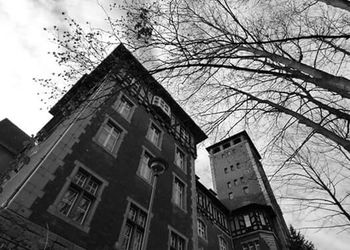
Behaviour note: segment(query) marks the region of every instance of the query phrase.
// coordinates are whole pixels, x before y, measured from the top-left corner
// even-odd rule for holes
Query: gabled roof
[[[17,154],[22,150],[24,146],[24,142],[28,141],[32,138],[28,135],[9,120],[9,119],[6,118],[1,121],[0,122],[0,144],[8,150],[13,154]]]

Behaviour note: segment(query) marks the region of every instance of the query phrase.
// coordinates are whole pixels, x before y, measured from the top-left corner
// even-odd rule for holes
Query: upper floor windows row
[[[231,228],[233,235],[237,235],[248,232],[261,229],[267,230],[271,230],[270,224],[268,218],[265,213],[264,211],[251,211],[251,212],[241,215],[235,216],[231,222]]]
[[[179,119],[175,117],[171,110],[170,106],[164,101],[164,99],[159,96],[154,95],[149,89],[149,88],[141,84],[132,76],[125,70],[121,70],[118,77],[121,79],[123,85],[128,89],[130,93],[137,96],[137,98],[141,100],[144,105],[148,106],[152,104],[156,106],[163,111],[170,120],[170,131],[174,134],[176,139],[187,146],[187,145],[191,148],[195,147],[194,139],[183,125]]]
[[[228,225],[226,217],[223,212],[220,211],[217,207],[213,205],[209,198],[201,192],[197,190],[197,199],[198,207],[204,210],[209,217],[213,218],[215,222],[225,229],[228,230]]]

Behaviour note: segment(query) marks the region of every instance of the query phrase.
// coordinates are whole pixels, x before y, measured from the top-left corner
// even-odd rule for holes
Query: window
[[[233,198],[233,193],[231,191],[229,194],[229,199],[232,200]]]
[[[246,227],[250,227],[251,226],[251,222],[249,216],[250,215],[245,215],[243,216],[245,224]]]
[[[258,240],[253,240],[255,241],[245,242],[247,243],[242,243],[242,246],[243,250],[260,250],[260,245]]]
[[[227,250],[228,249],[227,244],[224,238],[220,236],[219,239],[219,249],[222,250]]]
[[[127,212],[127,216],[125,224],[122,231],[121,245],[123,250],[141,250],[143,238],[145,233],[145,229],[147,214],[133,203],[132,203],[131,202]]]
[[[152,122],[151,123],[147,133],[147,139],[151,141],[154,145],[160,148],[161,144],[161,137],[162,133],[160,129]]]
[[[104,149],[115,156],[116,156],[117,152],[122,140],[122,138],[126,132],[125,131],[121,126],[117,125],[117,123],[108,118],[105,121],[100,128],[96,136],[93,140],[103,147]]]
[[[241,184],[245,183],[244,177],[242,176],[241,175],[240,180]]]
[[[233,142],[233,144],[237,144],[241,142],[241,138],[236,138]]]
[[[100,197],[104,188],[108,183],[101,178],[94,174],[78,161],[75,161],[76,165],[64,186],[58,195],[53,205],[48,208],[48,212],[57,216],[58,216],[67,222],[85,231],[89,231],[89,225],[95,210],[100,200]]]
[[[141,156],[140,164],[138,172],[139,175],[148,182],[151,182],[152,180],[152,172],[148,165],[149,160],[154,157],[148,152],[149,151],[144,150]]]
[[[123,117],[128,120],[130,120],[133,110],[135,105],[128,99],[127,99],[123,94],[116,104],[116,109],[119,114]]]
[[[231,165],[230,166],[231,171],[234,171],[234,167],[235,166]]]
[[[171,111],[169,105],[165,103],[165,102],[162,98],[158,96],[154,96],[153,99],[152,104],[157,106],[161,108],[165,114],[169,116],[170,118],[171,114]]]
[[[230,188],[232,187],[231,182],[227,182],[227,188],[231,189]]]
[[[229,147],[230,147],[230,142],[226,142],[228,143],[223,144],[223,149],[225,149]]]
[[[249,193],[249,190],[247,186],[243,187],[243,191],[246,195],[247,194]]]
[[[237,186],[238,184],[238,183],[237,179],[234,179],[234,185]]]
[[[186,244],[186,240],[182,237],[176,233],[172,231],[170,233],[170,250],[185,250]]]
[[[173,189],[173,202],[178,206],[183,209],[186,209],[186,203],[185,184],[176,177],[174,178]]]
[[[206,226],[204,222],[202,220],[198,219],[197,222],[197,224],[198,234],[201,238],[206,239],[207,235],[206,237]]]
[[[101,184],[98,180],[81,169],[77,173],[73,178],[73,180],[69,188],[67,189],[57,207],[58,212],[67,217],[80,224],[83,224],[88,213],[94,200],[96,199],[95,195],[98,189]]]
[[[186,171],[185,158],[185,153],[176,146],[175,151],[175,164],[183,170]]]
[[[228,173],[228,169],[226,168],[224,168],[224,173],[227,174]]]

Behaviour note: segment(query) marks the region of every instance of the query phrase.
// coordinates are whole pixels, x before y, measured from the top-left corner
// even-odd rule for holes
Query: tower
[[[244,131],[215,144],[207,148],[209,155],[214,184],[219,200],[230,210],[230,216],[231,232],[237,249],[250,249],[254,249],[256,243],[260,246],[265,246],[264,249],[288,249],[288,229],[283,218],[280,208],[275,198],[260,161],[261,157],[247,133]],[[256,240],[252,240],[255,236]],[[248,241],[247,245],[244,241]]]

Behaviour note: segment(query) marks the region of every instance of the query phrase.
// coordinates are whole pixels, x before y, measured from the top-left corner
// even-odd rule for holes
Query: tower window
[[[231,191],[229,194],[229,199],[232,200],[233,198],[233,193]]]
[[[243,187],[243,191],[246,195],[247,194],[249,193],[249,190],[247,186]]]
[[[231,182],[227,182],[227,188],[231,189],[230,188],[232,187]]]
[[[228,173],[228,169],[226,168],[224,168],[224,173],[227,174]]]
[[[237,138],[232,142],[235,144],[237,144],[241,142],[241,138]]]

